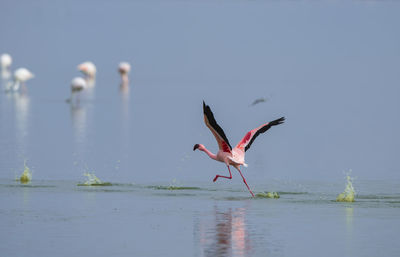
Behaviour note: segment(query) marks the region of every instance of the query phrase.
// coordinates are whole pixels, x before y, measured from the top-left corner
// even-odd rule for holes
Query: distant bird
[[[265,102],[268,100],[265,98],[259,98],[255,100],[254,100],[252,104],[250,105],[253,106],[260,103]]]
[[[96,76],[96,67],[92,62],[88,61],[83,63],[82,63],[77,67],[79,71],[81,71],[85,76],[88,79],[94,80]]]
[[[25,85],[25,82],[33,78],[34,78],[34,74],[27,69],[25,68],[20,68],[14,71],[14,84],[12,88],[14,91],[18,91],[21,85],[25,91],[26,88]]]
[[[0,58],[1,68],[3,69],[7,68],[9,69],[12,63],[12,58],[9,54],[5,53],[0,56]]]
[[[87,85],[85,80],[84,79],[80,77],[78,77],[74,78],[71,82],[71,92],[77,92],[81,91],[85,89]]]
[[[278,119],[267,123],[260,126],[246,133],[242,140],[233,148],[231,146],[223,130],[217,123],[211,110],[209,106],[203,101],[203,106],[204,120],[207,127],[209,128],[216,139],[219,147],[219,151],[216,155],[212,153],[201,144],[195,144],[193,150],[194,151],[198,149],[205,152],[211,159],[225,163],[228,168],[230,176],[216,175],[212,182],[214,182],[220,177],[230,179],[232,178],[232,176],[229,165],[235,167],[239,172],[250,193],[254,198],[254,195],[247,183],[241,172],[240,167],[242,165],[246,167],[248,166],[245,162],[245,153],[250,147],[253,142],[258,135],[265,132],[273,126],[278,125],[283,123],[285,119],[284,116]]]
[[[121,77],[121,87],[127,87],[129,84],[129,80],[128,75],[131,69],[131,65],[127,62],[121,62],[118,67],[118,72],[120,73]]]
[[[10,69],[12,62],[12,58],[9,54],[5,53],[0,56],[0,57],[1,75],[2,79],[7,80],[11,77],[11,73]]]
[[[85,79],[84,79],[80,77],[75,77],[71,82],[71,95],[70,99],[67,99],[67,102],[71,102],[74,94],[79,92],[83,90],[87,87],[87,83],[86,83]],[[79,100],[79,94],[78,96],[78,102]]]

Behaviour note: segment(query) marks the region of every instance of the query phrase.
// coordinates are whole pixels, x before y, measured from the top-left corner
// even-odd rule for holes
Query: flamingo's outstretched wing
[[[270,127],[281,124],[284,122],[285,118],[283,117],[282,117],[278,119],[267,123],[262,125],[261,126],[250,131],[246,133],[246,134],[236,147],[237,148],[241,149],[243,151],[247,151],[250,147],[253,142],[258,135],[267,131]]]
[[[225,152],[231,153],[232,148],[223,130],[217,123],[211,110],[209,106],[205,104],[203,100],[203,104],[204,120],[206,125],[211,131],[215,137],[217,141],[220,150],[224,151]]]

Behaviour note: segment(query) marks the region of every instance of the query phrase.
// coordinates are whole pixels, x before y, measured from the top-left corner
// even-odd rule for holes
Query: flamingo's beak
[[[193,150],[194,152],[198,147],[199,149],[199,144],[195,144]]]

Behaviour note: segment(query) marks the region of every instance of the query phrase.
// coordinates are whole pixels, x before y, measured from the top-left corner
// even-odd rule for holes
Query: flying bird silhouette
[[[230,165],[236,168],[240,174],[244,182],[252,196],[254,197],[254,195],[247,183],[240,169],[241,164],[247,168],[247,164],[245,162],[245,153],[250,147],[259,134],[266,132],[271,127],[284,123],[285,118],[283,117],[275,120],[264,124],[246,133],[246,134],[238,144],[233,148],[231,146],[223,130],[217,123],[212,112],[210,107],[203,102],[203,106],[204,120],[207,127],[209,128],[216,139],[219,147],[219,151],[216,155],[209,151],[204,145],[200,144],[195,144],[193,150],[194,152],[197,149],[206,153],[210,158],[215,160],[221,162],[225,163],[227,167],[229,172],[229,176],[216,175],[212,182],[214,182],[220,177],[230,179],[232,179],[232,175],[230,169]]]
[[[255,100],[254,100],[252,104],[250,105],[253,106],[263,102],[266,102],[268,100],[265,98],[259,98]]]

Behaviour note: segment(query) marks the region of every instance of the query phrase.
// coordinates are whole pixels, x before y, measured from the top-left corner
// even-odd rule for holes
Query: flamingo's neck
[[[217,156],[204,147],[203,151],[212,159],[216,160]]]

